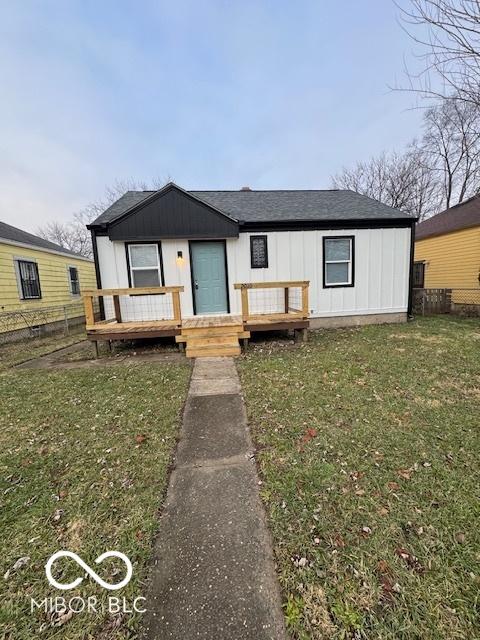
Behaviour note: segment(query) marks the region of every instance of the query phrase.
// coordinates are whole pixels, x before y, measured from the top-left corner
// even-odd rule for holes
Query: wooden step
[[[229,345],[234,346],[238,345],[238,336],[235,334],[231,335],[227,335],[213,336],[208,335],[198,336],[187,336],[186,343],[188,348],[193,347],[198,347],[210,345]]]
[[[220,335],[231,334],[239,332],[243,332],[243,325],[234,325],[230,325],[220,326],[204,327],[188,328],[182,327],[182,336],[199,335]]]
[[[191,348],[187,347],[186,354],[187,357],[226,357],[238,356],[241,352],[240,345],[235,346],[225,345],[221,346],[215,345],[207,345],[207,346]]]
[[[182,334],[175,336],[176,342],[187,342],[192,339],[201,338],[211,338],[217,336],[221,337],[228,336],[234,336],[240,339],[246,338],[250,338],[250,331],[244,331],[242,328],[239,332],[234,328],[230,328],[230,331],[217,333],[213,332],[209,329],[203,328],[205,329],[197,329],[193,331],[195,332],[185,334],[185,330],[182,330]]]

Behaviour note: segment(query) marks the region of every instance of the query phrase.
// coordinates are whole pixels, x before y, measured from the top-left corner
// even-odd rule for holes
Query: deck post
[[[99,352],[98,341],[94,340],[96,341],[93,341],[95,357],[97,360],[99,356]]]
[[[115,318],[118,324],[122,322],[121,315],[121,309],[120,305],[119,296],[114,294],[113,299],[114,308]]]
[[[308,288],[308,284],[304,284],[302,287],[302,314],[303,318],[308,318],[309,313]]]
[[[85,322],[87,327],[93,325],[95,322],[94,315],[93,300],[93,296],[88,294],[83,295],[84,302],[85,314]]]
[[[175,322],[180,326],[182,322],[181,312],[180,299],[179,291],[173,291],[172,294],[173,311],[174,317]]]
[[[284,308],[285,314],[288,314],[289,310],[289,287],[285,287],[284,292]]]
[[[242,287],[241,290],[242,315],[242,318],[243,322],[248,322],[249,312],[248,289],[246,287]]]

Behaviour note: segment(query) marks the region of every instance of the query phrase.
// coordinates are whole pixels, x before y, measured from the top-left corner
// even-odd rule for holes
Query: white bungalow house
[[[248,312],[256,317],[261,313],[284,314],[306,305],[309,327],[405,321],[411,309],[411,282],[415,218],[350,190],[289,190],[187,191],[170,182],[159,191],[129,191],[113,204],[90,225],[93,240],[98,289],[106,290],[163,287],[178,287],[182,318],[231,317],[246,315],[241,301],[248,303]],[[172,300],[163,295],[151,296],[145,291],[140,295],[121,294],[116,301],[105,292],[104,317],[127,323],[144,323],[168,319],[168,306],[173,314]],[[242,296],[242,286],[250,289],[250,300]],[[301,293],[302,282],[308,286],[308,296]]]

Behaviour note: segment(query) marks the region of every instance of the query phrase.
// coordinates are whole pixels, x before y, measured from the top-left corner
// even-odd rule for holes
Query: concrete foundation
[[[353,327],[371,324],[403,323],[407,321],[407,312],[399,313],[367,314],[359,315],[310,318],[310,329],[332,328]]]

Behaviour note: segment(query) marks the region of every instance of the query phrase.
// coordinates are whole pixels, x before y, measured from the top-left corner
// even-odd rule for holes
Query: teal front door
[[[228,309],[225,246],[225,242],[211,241],[191,242],[192,281],[196,315],[203,314],[226,313]]]

